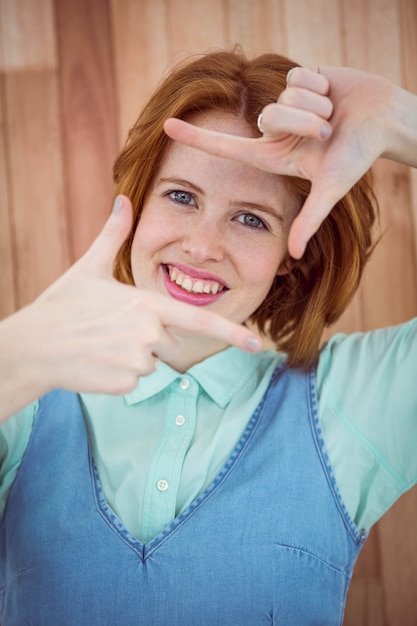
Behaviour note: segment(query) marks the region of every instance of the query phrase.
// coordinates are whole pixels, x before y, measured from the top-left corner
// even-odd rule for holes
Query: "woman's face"
[[[251,166],[213,156],[176,142],[171,142],[145,201],[132,246],[132,270],[136,287],[157,291],[184,302],[209,308],[238,323],[245,322],[264,300],[277,273],[285,271],[282,262],[286,258],[289,227],[298,209],[298,203],[289,193],[279,176],[259,170]],[[225,112],[208,112],[196,115],[189,120],[196,125],[223,132],[245,136],[254,136],[246,121],[236,118]]]

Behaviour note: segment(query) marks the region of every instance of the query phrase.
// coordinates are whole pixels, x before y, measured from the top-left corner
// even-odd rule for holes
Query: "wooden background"
[[[111,165],[142,103],[171,62],[189,53],[241,43],[250,55],[272,49],[314,68],[318,64],[350,65],[377,72],[417,93],[417,0],[0,0],[0,318],[29,302],[86,250],[105,220],[112,201]],[[380,160],[375,169],[382,210],[382,228],[387,231],[368,268],[361,290],[336,330],[365,329],[404,321],[417,313],[417,176],[407,168]],[[398,626],[417,625],[417,491],[410,491],[373,530],[358,563],[349,594],[345,625]]]

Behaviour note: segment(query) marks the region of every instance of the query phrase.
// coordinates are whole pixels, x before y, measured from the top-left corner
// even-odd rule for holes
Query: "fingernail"
[[[261,342],[258,338],[254,337],[248,337],[245,342],[247,350],[254,352],[258,351],[261,347]]]
[[[294,67],[290,69],[287,74],[286,79],[286,83],[288,84],[290,80],[292,74],[296,68]]]
[[[120,212],[122,205],[122,200],[121,196],[117,196],[114,201],[113,207],[112,210],[113,213],[117,213]]]
[[[264,132],[262,128],[262,119],[263,113],[261,112],[258,117],[257,120],[257,126],[261,134],[264,134]]]
[[[331,126],[328,124],[324,124],[321,129],[320,132],[320,137],[324,139],[328,138],[330,136],[331,132]]]

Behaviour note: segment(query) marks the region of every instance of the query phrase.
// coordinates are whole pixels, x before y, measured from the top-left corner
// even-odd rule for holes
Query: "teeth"
[[[199,280],[193,285],[193,292],[198,293],[203,293],[204,285],[203,286],[203,281]]]
[[[211,294],[216,294],[223,289],[223,286],[215,281],[206,281],[199,279],[193,280],[191,277],[184,274],[174,267],[168,266],[169,275],[172,282],[176,283],[180,287],[188,292]]]
[[[182,282],[182,288],[187,291],[190,292],[193,290],[193,287],[191,279],[188,277],[186,277]],[[178,281],[180,280],[177,277],[176,284],[180,284]]]

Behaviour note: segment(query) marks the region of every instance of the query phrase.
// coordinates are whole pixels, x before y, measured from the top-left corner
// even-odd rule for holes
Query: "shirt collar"
[[[184,374],[179,373],[165,363],[161,362],[156,372],[146,377],[141,378],[136,389],[124,396],[127,404],[132,405],[148,399],[167,388],[172,382],[185,376],[190,376],[195,379],[208,395],[221,407],[225,407],[235,395],[255,373],[266,353],[260,352],[255,354],[246,352],[234,347],[230,347],[218,353],[193,366]]]

